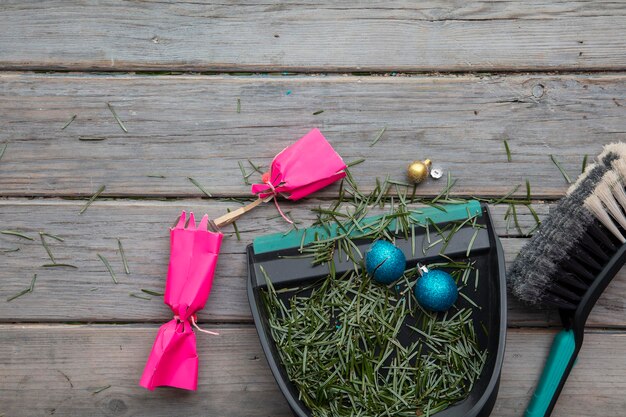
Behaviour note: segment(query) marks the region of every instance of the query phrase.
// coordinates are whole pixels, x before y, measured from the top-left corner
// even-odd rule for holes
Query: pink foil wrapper
[[[287,147],[274,158],[270,167],[270,171],[265,183],[252,185],[251,192],[262,198],[278,193],[290,200],[298,200],[316,191],[321,189],[346,176],[345,170],[346,166],[343,160],[336,152],[318,129],[313,129],[295,143]]]
[[[169,386],[196,391],[198,378],[198,359],[195,334],[192,328],[192,320],[196,320],[196,313],[204,307],[210,294],[214,273],[223,236],[221,233],[214,233],[207,230],[208,216],[204,215],[197,229],[193,213],[190,213],[187,227],[186,213],[183,211],[178,223],[170,232],[171,251],[164,300],[170,307],[174,315],[174,319],[160,327],[139,384],[152,391],[156,386]]]

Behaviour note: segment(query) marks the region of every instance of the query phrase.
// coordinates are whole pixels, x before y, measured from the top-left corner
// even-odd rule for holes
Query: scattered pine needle
[[[237,98],[237,113],[241,113],[241,102],[240,98]]]
[[[55,263],[49,264],[50,263],[41,265],[41,267],[48,268],[62,268],[64,267],[69,268],[78,269],[78,267],[74,265],[65,263]]]
[[[255,165],[250,159],[247,159],[247,160],[250,165],[254,170],[255,171],[260,174],[263,175],[264,173],[260,166]]]
[[[111,388],[111,385],[106,385],[108,386],[105,386],[98,388],[92,392],[93,395],[97,394],[101,392],[110,388]]]
[[[151,297],[140,294],[134,293],[129,293],[129,296],[140,299],[147,300],[151,300]]]
[[[369,146],[372,147],[381,139],[386,130],[387,126],[384,126],[378,133],[374,140],[373,141]]]
[[[116,112],[111,104],[107,102],[107,105],[112,114],[117,122],[121,128],[125,133],[128,133],[128,131],[125,126],[121,120],[118,116]]]
[[[66,123],[61,129],[61,130],[65,130],[76,118],[77,116],[75,113]]]
[[[116,276],[116,275],[107,259],[102,255],[101,254],[97,254],[97,255],[104,264],[110,274],[112,279],[115,284],[119,284],[118,283]]]
[[[245,169],[242,162],[240,161],[238,161],[238,163],[240,170],[242,174],[243,180],[246,185],[250,185],[251,184],[248,179],[254,172],[254,171],[250,173],[246,173]]]
[[[96,192],[87,202],[80,211],[79,214],[83,214],[87,209],[100,195],[105,189],[105,185],[101,185],[99,189]]]
[[[128,275],[130,275],[130,272],[126,256],[120,239],[118,238],[117,240],[118,244],[118,248],[122,259],[125,272]]]
[[[588,156],[589,155],[585,154],[583,159],[581,173],[584,173],[585,170],[587,165]]]
[[[190,182],[194,185],[203,193],[207,196],[209,197],[213,197],[212,196],[198,181],[191,177],[187,177]]]
[[[166,177],[165,175],[159,174],[150,174],[146,176],[149,178],[156,178],[165,179]]]
[[[6,142],[3,147],[0,150],[0,160],[1,160],[7,148],[8,144]]]
[[[494,201],[493,204],[499,204],[503,202],[517,192],[517,191],[521,186],[519,183],[518,185],[514,187],[514,188],[502,197]]]
[[[164,296],[164,293],[162,292],[155,291],[147,289],[143,289],[142,287],[141,292],[154,296]]]
[[[79,139],[79,141],[103,141],[107,139],[106,137],[88,136],[81,136],[77,139]]]
[[[4,231],[0,231],[0,234],[10,235],[15,236],[26,239],[32,241],[34,241],[34,239],[18,231],[10,230],[2,230]]]
[[[18,246],[17,248],[9,249],[4,249],[0,250],[0,252],[4,253],[8,253],[15,252],[19,251],[20,249]]]
[[[528,179],[526,179],[526,199],[529,203],[531,200],[531,188],[530,183]]]
[[[550,155],[550,157],[552,161],[556,166],[559,170],[564,178],[568,184],[571,184],[572,181],[567,173],[553,155]]]
[[[240,234],[238,228],[236,224],[237,223],[233,221],[232,224],[238,241],[242,241],[241,240]],[[227,210],[230,214],[231,211],[230,208],[227,208]]]
[[[312,113],[314,115],[318,115],[324,112],[324,110],[318,110]]]
[[[12,296],[8,297],[6,301],[9,302],[28,293],[32,293],[34,290],[35,286],[35,282],[37,278],[37,274],[34,274],[33,279],[32,277],[31,283],[29,287],[23,290]]]
[[[507,162],[512,162],[511,152],[509,146],[509,145],[507,140],[503,140],[504,145],[507,157]]]
[[[56,261],[49,246],[48,245],[45,239],[45,235],[43,232],[39,232],[39,234],[42,245],[47,253],[49,257],[54,264],[56,264]]]
[[[9,302],[24,295],[31,292],[29,288],[27,288],[23,290],[14,295],[7,298],[6,301]]]
[[[49,237],[56,240],[60,242],[64,242],[64,239],[56,235],[51,234],[46,232],[43,232],[42,234],[47,237]]]
[[[365,159],[363,158],[362,158],[346,163],[347,168],[348,167],[351,167],[359,164],[365,161]]]

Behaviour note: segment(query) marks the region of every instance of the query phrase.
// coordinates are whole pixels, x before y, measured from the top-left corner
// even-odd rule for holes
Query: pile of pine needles
[[[265,277],[269,287],[261,293],[266,310],[271,334],[290,381],[297,387],[300,398],[316,417],[345,416],[430,416],[466,398],[481,374],[487,358],[487,351],[479,346],[477,332],[488,332],[482,323],[475,323],[472,314],[473,308],[480,308],[461,292],[471,307],[461,308],[453,307],[446,313],[435,314],[421,309],[413,294],[416,270],[410,268],[397,283],[387,286],[376,283],[364,272],[362,255],[352,240],[355,236],[374,239],[383,238],[393,241],[397,237],[414,240],[415,227],[432,228],[432,245],[446,242],[464,225],[477,225],[474,217],[448,225],[448,229],[442,230],[435,225],[418,223],[407,206],[416,202],[444,209],[441,203],[465,203],[451,198],[448,193],[454,184],[450,177],[440,196],[428,201],[416,198],[410,187],[387,179],[378,183],[371,194],[363,195],[349,174],[341,186],[338,200],[329,207],[316,209],[318,216],[316,224],[327,229],[331,237],[319,239],[311,245],[300,247],[301,257],[311,257],[314,264],[329,263],[330,275],[319,281],[303,287],[275,289],[271,283],[271,277]],[[461,290],[467,286],[472,270],[474,274],[473,290],[478,291],[478,272],[469,260],[452,260],[442,255],[444,261],[432,266],[443,268],[452,274]],[[354,268],[341,276],[336,275],[333,260],[336,253],[354,262]],[[383,208],[388,203],[390,208],[386,213],[365,224],[364,220],[373,207]],[[393,198],[387,193],[392,189],[397,192]]]

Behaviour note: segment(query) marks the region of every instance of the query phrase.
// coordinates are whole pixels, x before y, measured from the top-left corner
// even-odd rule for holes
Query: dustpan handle
[[[524,415],[526,417],[545,417],[550,416],[553,407],[567,378],[575,360],[577,353],[574,330],[561,330],[555,337],[540,379],[533,395]]]
[[[259,205],[272,199],[273,196],[263,198],[259,198],[245,206],[239,208],[221,216],[214,220],[215,225],[218,227],[222,227],[234,222],[240,217],[252,210]]]

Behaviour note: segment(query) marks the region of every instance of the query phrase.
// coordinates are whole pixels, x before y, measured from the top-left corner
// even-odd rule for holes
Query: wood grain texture
[[[626,68],[626,7],[623,2],[610,0],[545,2],[540,0],[518,1],[420,1],[398,0],[348,4],[339,0],[326,0],[307,3],[288,1],[277,4],[259,1],[242,1],[234,3],[219,3],[208,1],[163,1],[117,2],[113,0],[77,4],[68,0],[33,2],[12,0],[3,2],[0,19],[3,23],[3,35],[0,39],[0,67],[4,69],[133,70],[250,71],[463,71],[598,70]]]
[[[227,207],[236,207],[230,202],[188,200],[164,202],[154,201],[97,201],[82,215],[78,215],[82,202],[47,199],[43,200],[0,200],[0,230],[19,230],[36,239],[29,241],[13,236],[0,235],[0,251],[20,247],[19,252],[0,253],[3,266],[0,270],[0,322],[25,321],[63,321],[126,322],[141,321],[162,322],[170,318],[171,313],[160,297],[144,300],[131,297],[129,293],[139,293],[142,288],[163,291],[169,256],[168,229],[183,209],[200,213],[207,212],[212,218],[225,212]],[[277,214],[273,205],[267,205],[252,212],[238,222],[242,241],[237,241],[230,228],[224,229],[227,236],[223,243],[210,300],[200,315],[200,320],[213,322],[236,321],[251,322],[245,286],[246,276],[245,246],[260,235],[288,230],[288,226]],[[607,327],[625,327],[626,271],[622,271],[606,290],[589,319],[588,326]],[[536,310],[521,305],[509,296],[509,326],[543,326],[560,324],[555,310]],[[64,237],[64,243],[46,239],[58,262],[74,264],[78,269],[56,268],[41,268],[40,265],[50,262],[38,238],[38,230]],[[310,209],[326,203],[314,200],[306,203],[286,204],[282,207],[304,226],[310,225],[314,218]],[[512,260],[526,240],[511,229],[509,237],[502,238],[507,260]],[[496,229],[502,235],[507,231],[503,217],[507,206],[491,207]],[[9,303],[5,299],[27,287],[34,273],[38,274],[35,291]],[[125,275],[117,246],[117,238],[121,239],[132,275]],[[115,285],[97,254],[103,254],[116,272],[119,284]],[[530,215],[520,210],[519,221],[525,232],[535,224]],[[536,209],[542,218],[548,213],[549,205],[537,205]]]
[[[0,412],[14,417],[40,415],[82,416],[87,414],[95,416],[151,416],[196,415],[246,417],[260,416],[291,417],[289,410],[269,370],[253,327],[218,326],[220,337],[200,336],[198,344],[200,360],[199,388],[196,393],[164,388],[150,392],[138,386],[138,381],[157,330],[157,326],[135,325],[123,326],[1,325],[3,342],[0,346],[0,365],[3,388],[0,392]],[[617,415],[626,405],[623,393],[626,386],[626,333],[594,331],[588,333],[577,364],[569,378],[554,412],[553,417],[588,417]],[[521,416],[538,378],[554,334],[544,330],[509,330],[507,346],[498,399],[492,417]],[[97,388],[112,386],[94,395]]]
[[[605,143],[626,139],[626,77],[622,75],[531,75],[504,77],[447,76],[391,77],[312,77],[132,76],[38,75],[0,73],[0,142],[8,145],[0,166],[0,196],[89,196],[101,185],[107,185],[103,196],[203,196],[202,192],[187,179],[192,176],[210,192],[222,196],[249,195],[249,186],[244,185],[238,162],[246,163],[247,156],[266,167],[274,155],[314,127],[319,127],[347,162],[366,157],[367,161],[352,169],[363,189],[372,189],[376,176],[404,180],[407,163],[416,158],[429,158],[459,179],[453,192],[463,195],[502,195],[529,178],[534,198],[561,197],[568,186],[548,155],[553,154],[574,179],[580,171],[583,155],[597,155]],[[445,182],[431,180],[417,188],[420,195],[437,195]],[[130,133],[123,133],[105,103],[112,104]],[[507,162],[503,140],[509,140],[513,162]],[[383,126],[388,127],[376,146],[369,145]],[[320,196],[336,196],[336,185],[316,194]],[[79,137],[105,137],[102,141],[79,141]],[[75,113],[77,117],[66,129],[60,130]],[[241,113],[237,113],[237,98],[241,98]],[[526,194],[523,185],[518,194]],[[167,178],[148,177],[157,174]]]

